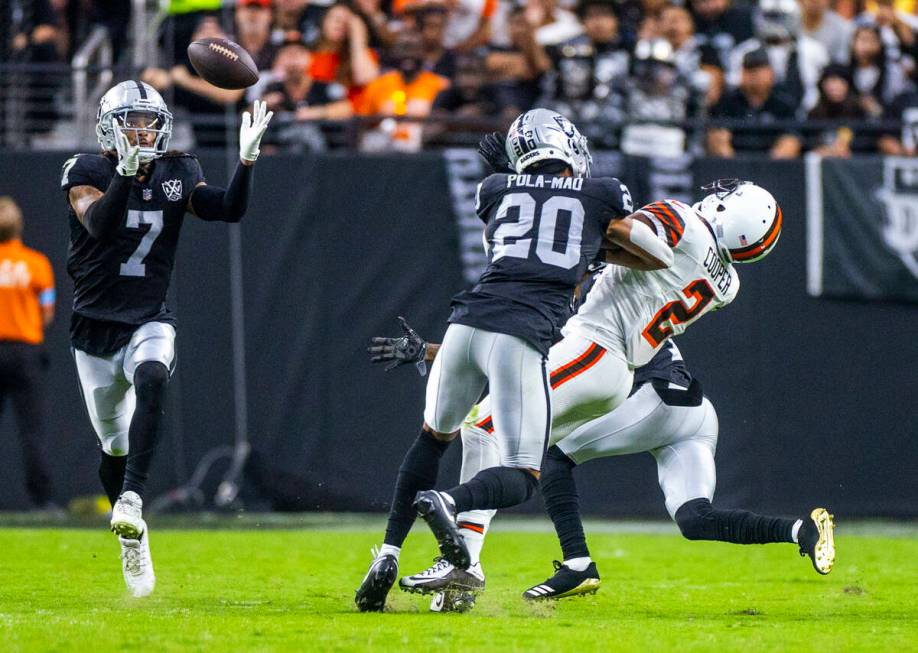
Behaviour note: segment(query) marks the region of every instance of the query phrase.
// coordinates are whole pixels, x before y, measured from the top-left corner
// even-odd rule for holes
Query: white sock
[[[395,545],[382,544],[378,552],[378,557],[385,555],[390,555],[394,556],[397,562],[399,560],[400,552],[400,547],[394,546]]]
[[[484,533],[462,526],[460,530],[469,552],[471,565],[475,565],[479,563],[480,559],[480,554],[483,547],[484,539]]]
[[[586,557],[579,557],[563,561],[563,565],[574,571],[580,572],[585,571],[592,561],[589,556]]]
[[[798,543],[798,534],[801,527],[803,523],[803,519],[798,519],[794,524],[792,528],[792,538],[794,543]]]

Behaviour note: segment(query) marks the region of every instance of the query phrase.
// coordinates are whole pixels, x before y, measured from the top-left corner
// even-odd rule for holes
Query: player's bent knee
[[[148,361],[140,364],[137,368],[134,374],[134,382],[135,390],[138,395],[156,395],[164,392],[169,382],[169,370],[163,363],[156,361]]]
[[[424,422],[423,429],[430,434],[433,438],[442,442],[450,442],[457,438],[460,434],[460,430],[458,430],[446,433],[435,430],[426,422]]]
[[[127,433],[120,433],[115,435],[100,437],[100,444],[103,452],[108,455],[114,457],[122,457],[127,455],[129,450],[129,441]]]
[[[690,540],[701,540],[712,539],[711,529],[717,527],[710,518],[710,514],[713,510],[711,503],[707,498],[697,498],[685,502],[676,512],[674,518],[683,536]]]

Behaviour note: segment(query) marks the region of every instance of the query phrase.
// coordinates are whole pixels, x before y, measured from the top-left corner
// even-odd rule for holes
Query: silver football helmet
[[[161,95],[150,85],[140,81],[129,80],[120,83],[107,91],[101,98],[97,115],[96,136],[103,150],[115,150],[115,123],[127,134],[134,132],[136,142],[140,143],[140,132],[154,135],[152,145],[141,143],[140,149],[140,162],[145,163],[160,157],[167,151],[172,132],[173,117]]]
[[[516,171],[521,174],[534,163],[546,160],[559,160],[570,165],[576,177],[589,177],[592,158],[589,152],[587,140],[569,120],[557,112],[542,108],[537,108],[522,114],[511,125],[506,140],[506,149],[511,164]]]

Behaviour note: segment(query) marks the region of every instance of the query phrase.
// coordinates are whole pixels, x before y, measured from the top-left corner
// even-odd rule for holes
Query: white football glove
[[[265,102],[256,100],[253,108],[254,116],[247,111],[243,113],[239,139],[240,151],[240,159],[249,162],[254,162],[260,153],[259,146],[261,140],[273,115],[273,111],[267,112]]]
[[[134,177],[139,169],[140,159],[140,149],[139,145],[131,145],[129,140],[117,123],[114,126],[116,151],[119,159],[116,169],[119,175],[127,177]]]

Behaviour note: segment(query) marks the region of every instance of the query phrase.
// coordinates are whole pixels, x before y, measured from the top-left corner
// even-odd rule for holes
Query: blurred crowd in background
[[[629,154],[679,155],[686,152],[727,158],[743,152],[767,153],[776,158],[793,158],[809,150],[836,157],[862,151],[913,156],[916,147],[912,127],[918,123],[917,0],[745,0],[435,0],[235,0],[171,0],[155,29],[160,55],[158,65],[132,72],[161,91],[171,105],[195,118],[193,137],[197,147],[224,146],[237,112],[256,97],[263,97],[277,115],[265,147],[323,149],[339,143],[343,123],[365,116],[357,147],[367,150],[414,150],[448,142],[455,132],[505,128],[517,114],[535,106],[554,108],[578,124],[596,147],[618,148]],[[131,5],[127,0],[4,0],[0,49],[4,61],[66,62],[93,25],[107,27],[117,58],[126,56]],[[199,79],[186,57],[187,43],[207,36],[232,38],[250,52],[263,74],[257,86],[237,91],[218,89]]]

